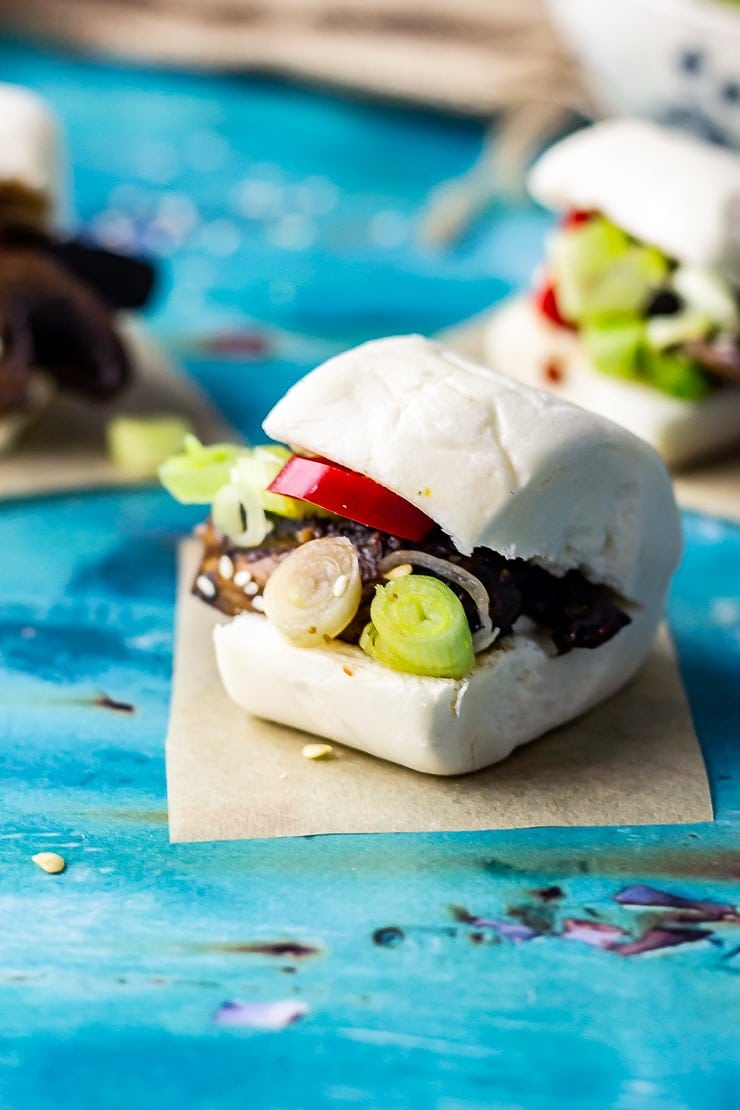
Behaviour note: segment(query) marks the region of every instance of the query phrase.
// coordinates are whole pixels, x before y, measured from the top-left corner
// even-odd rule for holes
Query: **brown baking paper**
[[[195,383],[173,369],[155,343],[138,329],[127,327],[125,331],[135,370],[135,381],[121,396],[108,403],[98,404],[67,395],[57,395],[43,414],[22,436],[8,454],[0,457],[0,499],[44,495],[73,490],[146,485],[148,480],[127,473],[113,465],[108,456],[105,436],[107,422],[118,415],[155,416],[162,415],[183,417],[204,442],[229,440],[238,442],[242,438],[217,411]]]
[[[300,752],[311,736],[250,717],[226,696],[217,673],[211,634],[221,616],[189,593],[200,555],[198,544],[189,540],[181,547],[173,694],[167,746],[167,779],[171,841],[183,841],[273,837],[323,833],[479,830],[550,825],[665,824],[708,821],[713,816],[704,766],[670,641],[664,630],[643,672],[619,694],[580,719],[519,750],[500,765],[469,775],[443,779],[414,772],[336,744],[334,760],[310,762]]]
[[[740,446],[736,451],[677,472],[672,475],[676,497],[681,507],[730,520],[740,522]],[[484,334],[492,312],[487,312],[443,332],[438,338],[448,346],[472,360],[485,364]]]

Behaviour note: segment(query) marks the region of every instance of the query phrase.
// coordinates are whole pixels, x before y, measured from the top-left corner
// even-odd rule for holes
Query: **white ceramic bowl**
[[[605,113],[639,115],[688,129],[703,137],[740,147],[740,3],[729,0],[547,0],[551,15],[565,43],[579,60],[599,106]]]

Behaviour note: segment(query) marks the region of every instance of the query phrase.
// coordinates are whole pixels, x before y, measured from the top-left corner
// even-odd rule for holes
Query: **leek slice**
[[[645,380],[654,387],[680,400],[695,401],[705,396],[710,389],[710,384],[699,366],[691,359],[683,355],[671,352],[657,353],[645,349],[642,356],[643,371]]]
[[[740,323],[740,313],[734,292],[730,284],[719,274],[709,269],[690,265],[682,265],[677,268],[672,277],[673,288],[692,311],[707,317],[715,326],[731,330],[736,329]]]
[[[204,445],[193,435],[186,435],[181,453],[173,455],[160,466],[157,472],[160,482],[177,501],[188,504],[207,504],[211,502],[219,489],[230,481],[231,471],[237,459],[248,450],[231,444]]]
[[[267,488],[293,454],[285,447],[276,444],[258,446],[236,459],[230,479],[239,486],[250,486],[259,492],[261,503],[264,510],[291,519],[300,519],[312,513],[311,506],[294,498],[269,492]]]
[[[357,551],[346,537],[322,537],[303,544],[283,559],[269,577],[263,593],[265,615],[292,644],[308,648],[321,646],[341,633],[357,613],[362,595],[362,584]]]
[[[581,226],[556,231],[548,240],[548,254],[559,307],[565,318],[576,323],[596,320],[604,316],[626,315],[633,316],[642,312],[653,290],[662,284],[668,272],[668,260],[654,247],[633,243],[622,230],[603,217],[594,217]]]
[[[657,315],[649,318],[646,324],[648,345],[652,350],[661,351],[694,340],[704,339],[713,329],[713,322],[707,315],[693,309],[687,309],[681,312],[668,315]]]
[[[637,379],[641,376],[640,355],[646,336],[646,329],[644,321],[636,319],[610,323],[590,324],[583,327],[580,334],[587,354],[596,369],[609,375],[627,379]]]
[[[131,475],[143,477],[155,477],[160,466],[175,452],[179,450],[192,429],[188,422],[177,416],[139,417],[118,416],[112,419],[106,429],[108,452],[114,466]]]
[[[395,670],[420,675],[461,679],[472,671],[475,659],[472,634],[461,602],[451,589],[437,578],[421,575],[408,575],[378,587],[371,606],[371,622],[364,628],[359,646],[375,660]]]
[[[236,545],[242,547],[256,546],[262,543],[274,526],[268,520],[261,502],[259,491],[251,486],[231,483],[220,487],[214,498],[211,513],[213,524]]]

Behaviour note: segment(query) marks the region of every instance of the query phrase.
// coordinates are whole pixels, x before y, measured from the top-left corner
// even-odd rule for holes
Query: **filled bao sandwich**
[[[372,341],[323,364],[291,388],[263,423],[269,436],[291,447],[204,447],[194,440],[159,471],[163,482],[180,501],[212,502],[210,518],[199,530],[205,549],[192,591],[233,619],[215,629],[216,658],[226,691],[248,713],[326,737],[417,770],[442,775],[470,772],[504,759],[515,747],[580,714],[619,689],[641,664],[652,643],[680,546],[679,518],[665,467],[653,449],[613,423],[471,363],[418,335]]]
[[[57,390],[64,390],[94,400],[106,400],[123,391],[132,374],[131,358],[117,327],[116,311],[143,306],[150,296],[155,273],[147,261],[126,257],[70,236],[64,229],[66,211],[65,162],[59,126],[45,101],[24,88],[0,83],[0,454],[9,449],[31,421],[41,413]]]
[[[657,448],[670,464],[685,463],[740,442],[740,156],[649,122],[614,119],[577,132],[549,149],[532,170],[527,184],[534,199],[562,214],[561,222],[546,243],[546,258],[531,296],[514,299],[494,315],[486,333],[486,358],[492,367],[614,419]]]

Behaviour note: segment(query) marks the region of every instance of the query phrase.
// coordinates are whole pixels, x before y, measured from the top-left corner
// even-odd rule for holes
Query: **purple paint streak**
[[[633,956],[696,942],[712,936],[711,930],[701,929],[671,929],[659,927],[655,927],[650,929],[641,937],[634,941],[623,944],[613,945],[610,950],[626,957]]]
[[[698,899],[689,898],[642,884],[635,884],[619,891],[614,898],[620,904],[625,905],[683,910],[690,914],[690,919],[704,921],[739,920],[736,907],[730,904]]]
[[[284,999],[268,1002],[235,1000],[224,1002],[213,1015],[213,1021],[218,1025],[247,1027],[267,1031],[275,1031],[280,1030],[299,1020],[310,1010],[306,1003],[292,999]]]
[[[619,926],[587,920],[575,919],[565,919],[564,928],[562,935],[563,939],[580,942],[596,948],[608,950],[613,948],[618,938],[628,934]]]

